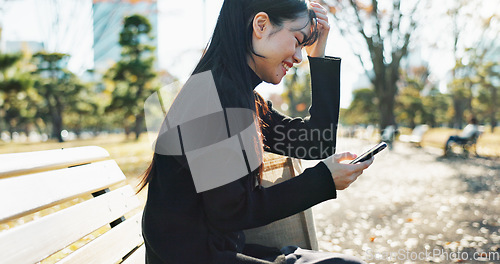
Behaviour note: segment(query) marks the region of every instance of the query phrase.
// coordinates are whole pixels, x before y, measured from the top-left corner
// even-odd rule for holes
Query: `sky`
[[[3,27],[2,40],[33,41],[45,41],[51,49],[74,54],[67,67],[76,72],[82,72],[87,68],[92,67],[92,57],[87,55],[92,53],[92,41],[91,0],[0,0],[0,21]],[[222,2],[218,0],[158,0],[158,63],[159,67],[167,70],[181,80],[186,80],[192,71],[214,28]],[[454,63],[453,55],[448,48],[450,44],[446,37],[440,37],[450,32],[450,27],[446,24],[436,24],[431,20],[443,16],[447,7],[454,4],[455,0],[444,0],[428,9],[428,21],[418,35],[420,42],[436,42],[427,44],[433,45],[435,49],[418,49],[418,60],[423,59],[428,62],[433,74],[433,78],[441,82],[441,86],[444,90],[447,81],[446,77]],[[326,53],[328,56],[342,57],[341,82],[341,107],[346,107],[350,104],[353,87],[369,86],[358,59],[352,52],[350,46],[342,37],[332,22]],[[259,86],[257,90],[266,98],[272,93],[281,93],[283,88],[281,84],[275,86],[270,84]],[[499,0],[482,0],[491,3],[486,10],[474,10],[478,12],[489,12],[500,7]],[[55,21],[50,14],[50,10],[60,10],[59,21]],[[64,24],[71,24],[77,26],[79,30],[69,30]],[[49,30],[49,25],[60,25],[57,31]]]

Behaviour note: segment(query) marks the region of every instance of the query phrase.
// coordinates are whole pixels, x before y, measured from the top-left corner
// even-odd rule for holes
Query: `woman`
[[[156,153],[144,179],[144,185],[149,184],[148,198],[143,215],[143,229],[148,263],[360,263],[355,259],[330,253],[308,251],[293,246],[280,249],[246,244],[242,230],[261,226],[297,213],[326,200],[336,198],[336,190],[345,189],[371,164],[372,160],[354,165],[340,164],[342,160],[354,159],[356,155],[350,153],[334,154],[335,138],[300,139],[300,133],[335,130],[338,119],[340,58],[326,58],[324,54],[329,27],[325,9],[317,3],[307,3],[302,0],[226,0],[223,5],[209,46],[192,74],[211,72],[227,123],[227,109],[247,109],[252,111],[258,119],[259,140],[254,154],[251,148],[246,148],[245,160],[250,172],[227,183],[200,191],[193,167],[185,149],[180,155],[162,153],[157,145]],[[275,84],[279,83],[290,67],[302,61],[301,51],[304,46],[309,56],[312,85],[312,104],[309,119],[289,118],[273,109],[271,102],[265,102],[253,89],[262,81]],[[248,165],[252,156],[262,156],[261,145],[268,151],[303,158],[324,160],[297,177],[269,188],[259,186],[262,165],[255,169]],[[207,89],[203,84],[198,90],[202,96],[178,96],[172,108],[188,111],[196,106],[195,100],[203,100]],[[190,134],[204,136],[203,132],[190,129]],[[299,148],[307,151],[297,156]],[[245,136],[239,136],[240,143],[245,140]],[[182,135],[183,144],[187,137]]]

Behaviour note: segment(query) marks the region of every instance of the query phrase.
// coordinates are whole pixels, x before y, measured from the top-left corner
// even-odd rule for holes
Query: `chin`
[[[272,76],[275,78],[270,78],[267,80],[265,81],[268,83],[274,84],[275,85],[279,84],[282,80],[284,76],[279,77],[277,76]]]
[[[269,83],[275,85],[279,84],[281,82],[281,78],[280,80],[264,80],[264,82]]]

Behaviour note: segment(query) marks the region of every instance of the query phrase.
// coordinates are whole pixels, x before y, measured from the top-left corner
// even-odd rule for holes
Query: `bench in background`
[[[410,135],[401,135],[399,136],[399,140],[403,142],[412,143],[420,147],[424,135],[428,130],[429,129],[428,125],[422,124],[424,125],[418,125],[412,130],[412,134]]]
[[[445,155],[449,155],[451,151],[452,152],[456,153],[461,152],[461,153],[464,157],[468,157],[471,153],[476,156],[479,156],[477,152],[477,142],[480,136],[484,130],[484,126],[483,128],[481,128],[465,141],[461,142],[452,141],[448,149],[445,150]],[[455,149],[459,149],[458,151]]]
[[[124,175],[114,160],[109,160],[109,153],[101,147],[90,146],[64,149],[0,155],[0,247],[0,259],[2,263],[34,263],[45,260],[50,262],[67,263],[145,263],[145,252],[141,229],[141,205],[132,187],[126,184]],[[79,244],[84,244],[77,249],[73,250]]]

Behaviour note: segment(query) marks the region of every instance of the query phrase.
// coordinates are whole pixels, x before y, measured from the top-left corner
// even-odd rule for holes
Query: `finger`
[[[317,21],[318,25],[320,25],[325,29],[329,29],[330,27],[329,23],[326,21],[318,19]]]
[[[313,7],[317,7],[325,9],[324,8],[318,1],[310,1],[311,6]]]
[[[319,8],[312,8],[312,9],[315,13],[316,17],[320,17],[325,18],[323,17],[327,16],[327,11],[325,9]]]
[[[328,18],[325,19],[317,17],[316,20],[318,24],[324,25],[328,25]]]
[[[370,166],[373,162],[374,161],[374,157],[371,157],[371,158],[361,163],[367,166],[366,167],[366,168]]]
[[[316,12],[315,15],[316,13],[316,19],[320,20],[324,20],[328,21],[328,15],[326,14]]]
[[[320,12],[325,14],[327,13],[327,9],[320,5],[316,3],[315,3],[311,5],[311,9],[312,9],[316,12]]]
[[[345,165],[349,165],[353,173],[356,172],[356,173],[360,172],[364,170],[370,166],[372,162],[372,160],[368,160],[359,163],[351,164],[347,164]]]
[[[353,181],[355,181],[363,172],[364,171],[359,171],[354,173],[351,175],[352,182]]]
[[[354,168],[356,171],[362,171],[368,168],[373,162],[374,158],[373,157],[365,161],[356,164],[354,164],[358,167]]]

